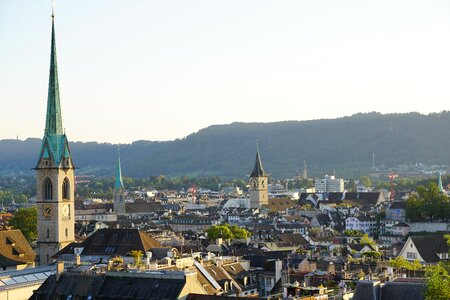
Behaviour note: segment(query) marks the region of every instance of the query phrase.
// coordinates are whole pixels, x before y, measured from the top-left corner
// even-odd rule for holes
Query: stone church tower
[[[54,16],[52,12],[52,29],[50,70],[48,90],[47,108],[45,130],[39,155],[39,159],[36,168],[37,205],[38,213],[38,228],[37,249],[39,257],[39,265],[51,264],[53,255],[66,246],[74,241],[74,168],[67,138],[63,129],[59,90],[54,23]]]
[[[125,202],[125,198],[126,196],[124,187],[122,179],[121,166],[120,156],[120,152],[119,151],[118,156],[117,166],[116,173],[115,181],[114,200],[113,207],[118,216],[122,216],[126,214]]]
[[[250,187],[249,191],[250,199],[250,208],[260,208],[264,205],[268,205],[268,177],[263,168],[260,157],[259,150],[258,148],[256,155],[256,158],[254,167],[252,172],[250,175],[250,183],[249,181]]]

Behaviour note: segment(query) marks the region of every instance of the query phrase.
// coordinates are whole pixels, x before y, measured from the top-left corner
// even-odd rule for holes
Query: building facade
[[[315,190],[317,193],[338,192],[344,192],[344,180],[341,178],[337,178],[334,176],[325,175],[325,177],[321,179],[316,179],[315,182]]]

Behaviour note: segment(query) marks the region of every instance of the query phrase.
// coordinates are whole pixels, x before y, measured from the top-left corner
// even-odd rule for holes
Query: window
[[[48,228],[47,231],[47,238],[50,238],[50,232]]]
[[[417,254],[412,252],[407,252],[407,259],[417,259]]]
[[[52,200],[53,198],[53,188],[51,180],[47,177],[44,181],[43,188],[43,195],[44,200]]]
[[[68,178],[66,177],[63,182],[62,189],[63,200],[64,199],[70,200],[70,184]]]
[[[65,228],[65,236],[68,237],[68,228]]]

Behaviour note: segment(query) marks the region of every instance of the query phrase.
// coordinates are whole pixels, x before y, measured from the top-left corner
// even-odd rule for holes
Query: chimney
[[[216,266],[218,266],[218,267],[223,265],[223,260],[221,256],[220,257],[216,257],[215,263],[216,261]]]
[[[57,261],[56,268],[56,281],[60,281],[59,280],[61,276],[64,271],[64,262],[62,261]]]
[[[76,267],[77,266],[81,265],[81,259],[80,255],[75,255],[75,259],[74,263]]]
[[[110,258],[107,262],[107,271],[111,271],[112,270],[113,262]]]
[[[223,242],[222,238],[217,238],[216,241],[216,245],[220,246],[224,243]]]

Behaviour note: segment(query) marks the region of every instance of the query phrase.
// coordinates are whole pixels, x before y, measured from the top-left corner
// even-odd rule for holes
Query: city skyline
[[[56,29],[62,110],[69,137],[71,141],[129,142],[136,140],[170,140],[182,137],[210,125],[236,122],[270,122],[288,120],[306,120],[346,116],[354,113],[376,111],[387,113],[417,111],[423,113],[437,112],[447,109],[446,101],[450,93],[445,87],[450,77],[448,72],[450,43],[442,37],[450,31],[449,4],[442,1],[422,5],[418,2],[399,2],[377,6],[352,2],[342,6],[324,0],[325,7],[315,4],[254,2],[240,5],[238,11],[221,3],[180,2],[150,3],[138,2],[125,6],[113,1],[92,4],[82,1],[76,4],[58,2],[56,8]],[[9,99],[0,122],[1,128],[0,139],[13,138],[42,137],[47,89],[50,40],[50,3],[27,1],[28,5],[0,2],[0,39],[9,46],[0,60],[4,68],[0,75],[0,98]]]

